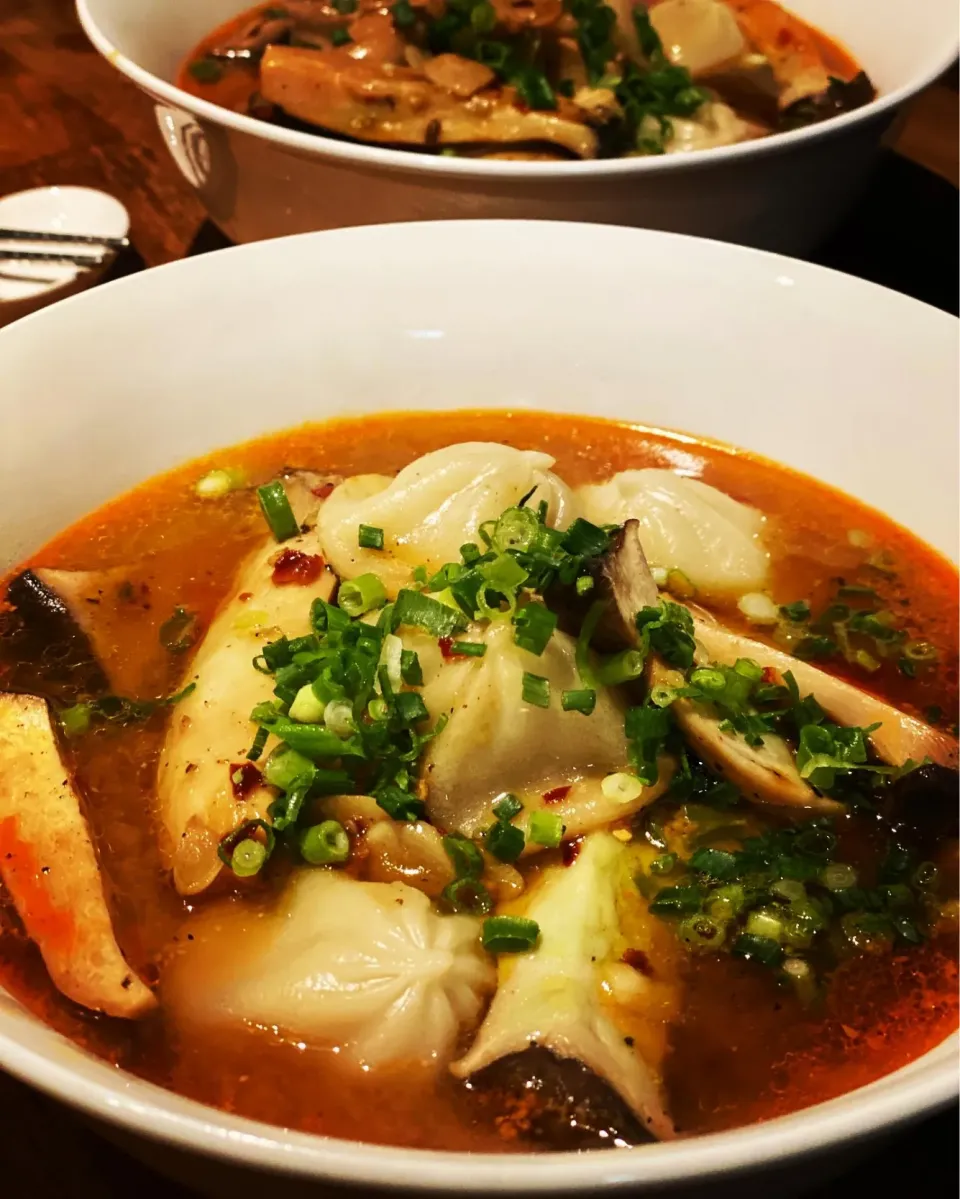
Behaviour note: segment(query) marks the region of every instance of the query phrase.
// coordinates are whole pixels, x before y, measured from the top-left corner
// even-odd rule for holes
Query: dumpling
[[[495,620],[481,631],[464,635],[487,644],[483,658],[454,659],[431,680],[426,677],[423,698],[433,718],[445,713],[450,720],[425,754],[423,773],[429,818],[441,827],[475,837],[492,823],[491,806],[504,792],[514,793],[525,805],[517,823],[523,828],[532,811],[542,807],[560,816],[570,837],[622,818],[655,799],[666,784],[668,772],[664,769],[657,787],[646,788],[628,802],[605,796],[600,786],[604,776],[627,769],[628,749],[624,727],[626,700],[616,689],[600,688],[592,715],[562,711],[560,692],[581,687],[575,664],[575,641],[560,631],[554,633],[540,657],[516,645],[511,623]],[[550,706],[546,709],[523,701],[523,672],[537,674],[550,682]]]
[[[762,541],[765,517],[755,509],[737,501],[713,487],[664,469],[651,468],[623,471],[604,483],[582,487],[576,494],[586,518],[597,524],[622,524],[631,517],[639,521],[642,544],[651,567],[681,570],[698,589],[713,594],[738,594],[764,588],[769,571],[769,554]]]
[[[280,555],[291,551],[309,555],[319,562],[321,549],[315,528],[305,532],[279,545],[269,533],[239,569],[230,594],[213,620],[181,685],[195,683],[193,692],[177,704],[171,718],[160,759],[157,782],[161,822],[160,844],[165,864],[172,870],[174,883],[180,894],[195,894],[210,885],[223,867],[217,855],[218,841],[246,819],[264,818],[276,792],[262,783],[237,793],[231,779],[237,764],[243,764],[256,730],[249,717],[256,704],[273,699],[274,679],[251,668],[263,644],[284,633],[290,637],[308,634],[310,606],[315,595],[329,600],[336,580],[327,569],[309,586],[294,584],[276,585],[273,566]],[[310,492],[309,478],[293,477],[287,484],[288,497],[299,522],[310,516],[320,502]]]
[[[179,1019],[194,1025],[238,1024],[275,1027],[280,1033],[319,1045],[338,1046],[340,1059],[365,1067],[399,1063],[443,1064],[451,1057],[461,1028],[474,1025],[495,982],[495,969],[479,943],[480,922],[474,917],[437,915],[426,895],[402,883],[362,883],[333,870],[319,869],[296,872],[276,907],[265,911],[227,900],[190,922],[191,941],[181,941],[164,974],[164,997]]]
[[[718,100],[708,100],[699,108],[694,116],[689,118],[671,117],[672,133],[665,147],[666,154],[687,153],[736,144],[746,140],[755,135],[750,124],[737,115],[733,108]],[[657,125],[651,132],[658,131],[658,119],[653,118]]]
[[[540,929],[539,945],[528,954],[501,958],[499,987],[486,1017],[468,1053],[450,1067],[462,1079],[502,1058],[536,1045],[561,1058],[575,1058],[609,1083],[658,1139],[672,1138],[674,1131],[666,1106],[661,1071],[668,1021],[676,1011],[677,988],[669,957],[655,948],[656,931],[644,927],[645,906],[631,880],[632,854],[608,832],[590,834],[572,866],[549,867],[521,905],[511,904],[511,912],[537,921]],[[651,966],[650,978],[620,960],[628,946],[640,950]],[[630,938],[621,931],[625,907],[636,908]],[[629,982],[618,978],[626,970]]]
[[[377,573],[391,597],[410,580],[413,569],[420,564],[433,572],[448,562],[460,561],[460,545],[479,541],[478,528],[484,521],[493,520],[533,490],[529,503],[535,508],[542,499],[548,503],[548,524],[564,527],[573,520],[571,491],[550,469],[555,459],[541,452],[519,450],[497,443],[473,442],[454,445],[426,454],[403,469],[393,478],[383,475],[352,476],[335,488],[323,507],[318,526],[327,559],[340,576],[348,579],[367,572]],[[383,550],[362,549],[358,544],[359,524],[382,528],[384,535]]]

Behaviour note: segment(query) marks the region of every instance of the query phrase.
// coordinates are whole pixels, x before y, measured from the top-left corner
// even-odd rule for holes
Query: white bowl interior
[[[924,0],[922,20],[918,19],[915,7],[897,0],[787,0],[786,7],[843,43],[864,66],[884,95],[912,83],[917,78],[936,69],[957,37],[957,11],[953,0]],[[117,51],[159,78],[171,82],[182,59],[209,30],[249,6],[243,0],[83,0],[90,18]]]
[[[353,229],[256,244],[159,268],[53,307],[0,332],[0,566],[16,561],[84,512],[149,475],[212,448],[302,421],[374,410],[514,407],[603,415],[720,438],[810,472],[883,510],[953,558],[957,547],[958,340],[955,320],[897,294],[808,265],[727,245],[645,231],[536,222],[441,223]],[[608,1182],[641,1184],[754,1165],[870,1133],[945,1102],[956,1089],[956,1037],[897,1074],[825,1105],[765,1125],[629,1154],[486,1159],[368,1148],[286,1133],[210,1111],[97,1063],[0,998],[0,1062],[32,1082],[112,1120],[240,1161],[363,1181],[471,1189],[568,1189]]]

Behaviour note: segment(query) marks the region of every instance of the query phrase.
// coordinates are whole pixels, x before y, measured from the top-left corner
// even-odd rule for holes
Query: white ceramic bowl
[[[246,0],[77,0],[81,22],[100,52],[156,100],[161,132],[179,168],[199,193],[214,221],[233,239],[240,242],[319,229],[398,221],[479,217],[591,221],[662,229],[724,239],[795,254],[804,253],[826,234],[856,198],[884,134],[903,102],[943,71],[956,55],[958,22],[955,0],[923,0],[921,10],[903,0],[786,0],[787,6],[846,44],[870,74],[881,96],[868,106],[824,124],[742,145],[688,155],[555,164],[473,160],[424,155],[352,144],[280,128],[228,112],[172,86],[178,65],[204,34],[248,5]]]
[[[205,451],[308,419],[374,410],[524,407],[610,416],[722,438],[811,473],[882,509],[953,558],[957,549],[958,322],[912,300],[840,274],[738,247],[645,231],[547,223],[442,223],[347,230],[263,243],[191,259],[117,282],[34,315],[0,333],[0,569],[21,558],[78,516],[146,477]],[[0,1065],[109,1124],[161,1168],[200,1180],[213,1193],[262,1196],[264,1183],[243,1170],[275,1172],[270,1195],[309,1193],[307,1179],[477,1194],[546,1193],[629,1188],[642,1194],[787,1196],[816,1171],[834,1170],[857,1143],[931,1112],[957,1092],[956,1037],[896,1074],[836,1100],[768,1123],[678,1143],[579,1155],[473,1156],[374,1147],[292,1133],[211,1110],[120,1072],[68,1043],[0,994]],[[220,1159],[215,1165],[184,1161],[181,1150]]]

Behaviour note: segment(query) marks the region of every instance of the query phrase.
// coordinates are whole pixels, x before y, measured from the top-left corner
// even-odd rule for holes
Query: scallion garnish
[[[522,676],[522,698],[524,702],[542,708],[550,708],[550,684],[548,679],[525,671]]]
[[[588,715],[592,714],[596,706],[597,694],[594,689],[586,688],[584,689],[566,690],[561,692],[561,706],[563,711],[571,711]]]
[[[484,949],[493,954],[518,953],[528,952],[537,945],[540,935],[540,929],[537,922],[529,918],[512,916],[492,916],[484,921],[482,929],[482,942]]]
[[[382,550],[384,545],[384,530],[378,527],[360,524],[358,530],[358,544],[360,548]]]
[[[300,530],[282,483],[278,479],[257,488],[257,494],[262,512],[276,540],[281,542],[296,536]]]
[[[379,577],[370,572],[359,576],[352,580],[345,580],[340,585],[337,596],[337,605],[352,618],[384,606],[387,598],[385,589]]]
[[[453,912],[478,916],[487,914],[492,908],[493,902],[488,891],[476,877],[462,877],[449,884],[441,894],[441,901]]]
[[[349,837],[343,826],[335,820],[327,820],[302,830],[298,840],[298,845],[301,855],[306,862],[313,865],[330,865],[342,863],[348,859],[350,851]]]
[[[502,820],[497,820],[486,833],[485,840],[487,850],[495,857],[502,862],[511,863],[517,860],[523,852],[525,841],[523,832],[519,827]]]
[[[240,877],[249,877],[258,873],[274,850],[276,838],[273,829],[264,820],[254,819],[243,823],[222,839],[218,846],[218,858]],[[258,837],[258,833],[263,834],[263,841]]]
[[[564,826],[559,814],[538,810],[531,814],[528,830],[529,842],[551,848],[556,848],[561,842],[564,831]]]
[[[558,622],[558,616],[541,603],[531,602],[520,608],[513,618],[515,627],[514,642],[523,649],[538,656],[542,654],[555,630]]]
[[[394,604],[392,620],[392,626],[394,630],[402,626],[412,626],[421,628],[435,637],[450,637],[466,628],[468,621],[459,609],[455,609],[423,592],[406,589],[401,589]]]
[[[523,809],[523,803],[514,795],[508,792],[494,804],[492,810],[495,817],[499,820],[508,822],[514,819]]]
[[[481,642],[463,641],[453,641],[449,648],[449,653],[454,656],[475,657],[482,657],[486,652],[487,647],[485,643]]]

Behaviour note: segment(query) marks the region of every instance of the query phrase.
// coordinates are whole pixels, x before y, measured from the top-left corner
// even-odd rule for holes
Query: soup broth
[[[422,454],[476,437],[552,455],[557,474],[574,488],[626,471],[657,466],[702,481],[764,514],[771,560],[767,590],[779,606],[805,602],[814,616],[838,601],[884,615],[903,645],[933,647],[915,666],[901,652],[848,659],[836,647],[818,664],[952,736],[957,705],[957,575],[953,567],[904,529],[827,486],[731,448],[637,426],[533,413],[463,412],[380,416],[301,427],[216,453],[155,478],[86,517],[36,552],[26,566],[68,571],[111,571],[112,587],[88,599],[112,644],[111,663],[130,697],[169,696],[179,688],[192,648],[170,651],[170,617],[180,609],[203,635],[231,588],[239,566],[265,536],[255,489],[286,468],[308,469],[329,482],[364,473],[393,474]],[[132,968],[161,997],[158,1009],[141,1020],[119,1020],[87,1011],[57,992],[8,895],[0,899],[0,983],[47,1023],[122,1069],[224,1110],[305,1131],[377,1143],[452,1150],[535,1149],[523,1119],[473,1081],[465,1083],[444,1069],[398,1065],[358,1070],[327,1046],[256,1020],[222,1025],[187,1021],[167,1001],[167,972],[215,903],[270,906],[290,867],[281,860],[248,880],[224,870],[208,892],[178,896],[158,847],[157,766],[177,704],[140,721],[101,724],[83,735],[61,738],[61,748],[83,800],[119,944]],[[662,1078],[674,1124],[681,1136],[723,1129],[792,1112],[869,1082],[931,1050],[957,1027],[956,843],[946,832],[935,847],[938,913],[918,940],[868,940],[832,955],[808,955],[822,981],[813,997],[754,959],[685,949],[670,919],[655,921],[653,947],[675,958],[683,997],[668,1023]],[[87,693],[67,664],[39,656],[8,607],[0,649],[0,689],[44,696],[61,708]],[[887,827],[874,810],[846,810],[834,820],[838,857],[855,868],[860,887],[876,887],[888,847]],[[752,624],[735,598],[693,597],[731,629],[771,644],[782,624]],[[744,818],[754,836],[788,827],[796,813],[755,805]],[[197,495],[196,482],[213,470],[233,472],[247,483],[213,499]],[[644,811],[677,818],[669,794],[620,826],[626,838],[647,836]],[[567,850],[550,849],[516,864],[529,884]],[[463,1028],[461,1049],[475,1029]]]

